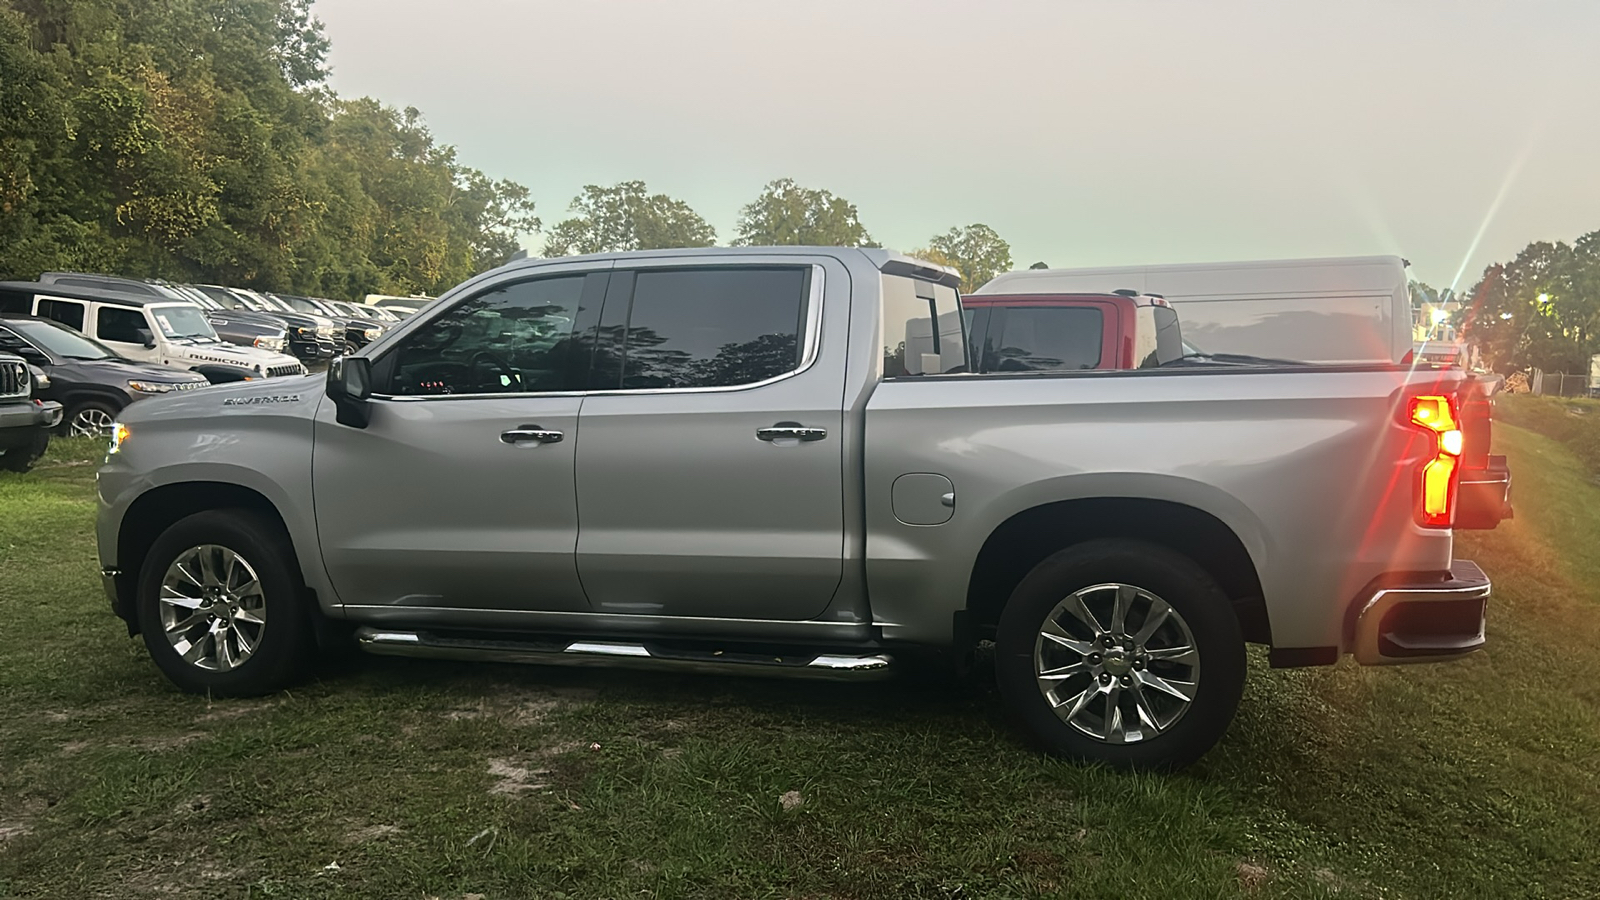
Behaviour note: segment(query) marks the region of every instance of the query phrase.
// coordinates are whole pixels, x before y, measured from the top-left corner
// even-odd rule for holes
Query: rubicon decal
[[[302,395],[294,394],[292,395],[272,395],[243,398],[228,398],[223,401],[223,405],[240,406],[295,402],[301,402]]]

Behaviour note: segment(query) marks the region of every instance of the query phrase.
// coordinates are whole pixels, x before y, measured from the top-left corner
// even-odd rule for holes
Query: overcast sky
[[[690,203],[729,240],[739,208],[777,176],[832,190],[858,205],[864,225],[884,245],[909,250],[953,225],[986,222],[1011,243],[1014,263],[1071,266],[1397,253],[1412,260],[1414,278],[1468,288],[1487,263],[1508,258],[1533,239],[1570,239],[1600,227],[1600,3],[1593,0],[1342,0],[1314,3],[1297,0],[809,0],[789,4],[756,0],[563,0],[316,0],[315,13],[327,24],[335,90],[420,109],[438,139],[458,146],[462,162],[530,186],[547,226],[559,220],[582,185],[635,179]]]

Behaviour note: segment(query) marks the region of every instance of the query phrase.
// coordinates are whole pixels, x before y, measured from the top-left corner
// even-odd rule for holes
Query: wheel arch
[[[1174,500],[1135,496],[1082,496],[1038,504],[1013,513],[991,530],[975,559],[968,582],[966,614],[975,638],[992,636],[1005,604],[1022,578],[1051,553],[1087,541],[1106,538],[1123,538],[1151,542],[1184,554],[1207,571],[1230,599],[1246,641],[1271,644],[1271,627],[1255,556],[1236,528],[1212,511]],[[1253,540],[1259,554],[1261,541]]]
[[[123,514],[117,533],[118,597],[117,612],[128,624],[131,634],[137,633],[139,628],[134,602],[139,578],[146,557],[157,538],[173,524],[190,515],[208,510],[245,509],[261,515],[288,536],[289,532],[285,519],[274,503],[258,490],[236,483],[212,481],[181,481],[156,486],[138,496]],[[288,541],[291,569],[304,574],[292,542]]]

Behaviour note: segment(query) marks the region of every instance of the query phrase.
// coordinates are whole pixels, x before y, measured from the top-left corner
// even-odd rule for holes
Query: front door
[[[317,523],[324,564],[341,603],[345,605],[488,610],[587,611],[574,557],[578,523],[573,471],[582,394],[572,389],[581,368],[574,324],[586,302],[597,314],[609,264],[589,264],[499,279],[454,302],[374,354],[372,416],[366,429],[337,424],[332,402],[324,401],[317,413],[312,476]]]
[[[144,309],[99,305],[95,311],[92,336],[128,359],[150,362],[166,362],[158,347],[149,347],[154,341],[154,335],[147,321]]]
[[[614,271],[605,303],[590,387],[580,418],[582,439],[576,467],[580,517],[578,562],[585,589],[596,612],[629,614],[799,620],[817,616],[830,604],[843,572],[843,341],[830,348],[840,357],[817,361],[825,273],[832,271],[841,300],[849,300],[844,271],[837,263],[797,264],[795,257],[773,257],[772,262],[715,268],[690,262]],[[840,326],[848,307],[837,303]]]

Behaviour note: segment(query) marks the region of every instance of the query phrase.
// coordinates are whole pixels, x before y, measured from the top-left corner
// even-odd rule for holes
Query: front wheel
[[[154,662],[174,684],[186,691],[221,696],[252,696],[276,691],[298,679],[308,668],[314,641],[309,615],[303,604],[291,547],[279,526],[248,510],[220,510],[196,513],[170,526],[154,543],[143,564],[139,581],[138,610],[141,633]]]
[[[1206,571],[1189,558],[1162,546],[1127,540],[1100,540],[1071,547],[1046,558],[1021,581],[1003,611],[996,639],[996,666],[1000,689],[1012,711],[1050,753],[1126,769],[1169,770],[1189,765],[1210,749],[1224,733],[1238,706],[1246,668],[1243,639],[1229,600]]]
[[[102,437],[109,436],[118,414],[119,409],[110,403],[100,400],[93,400],[74,403],[62,421],[62,429],[69,436],[85,436]]]

